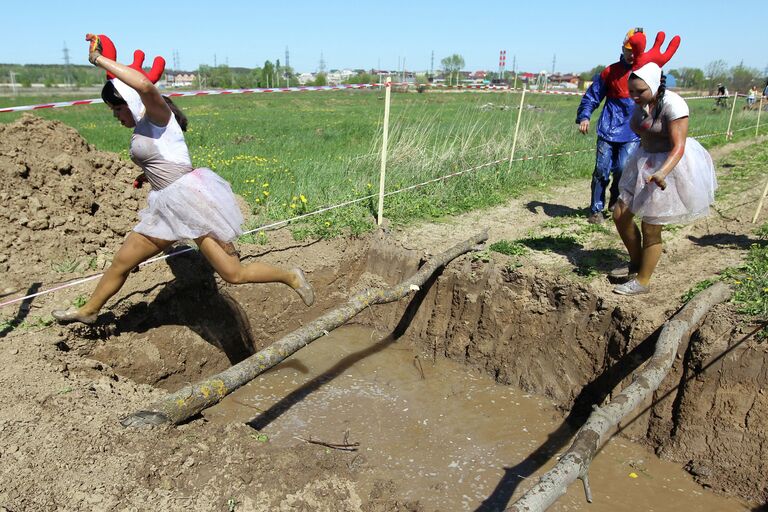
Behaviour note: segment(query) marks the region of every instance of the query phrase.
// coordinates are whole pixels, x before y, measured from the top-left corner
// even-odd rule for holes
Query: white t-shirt
[[[651,135],[659,137],[669,137],[669,122],[689,116],[689,109],[686,102],[677,94],[667,89],[664,93],[660,112],[652,111],[649,106],[642,108],[636,108],[631,119],[630,124],[633,131],[642,137],[644,135]]]

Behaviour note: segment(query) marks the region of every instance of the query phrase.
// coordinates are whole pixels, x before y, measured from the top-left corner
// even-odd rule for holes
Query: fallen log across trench
[[[262,373],[276,365],[306,345],[345,323],[369,306],[394,302],[421,288],[434,273],[460,255],[474,250],[489,237],[485,230],[431,258],[412,276],[389,288],[368,288],[349,298],[346,303],[287,335],[264,349],[222,372],[195,384],[189,385],[163,398],[145,410],[139,411],[121,420],[123,427],[138,427],[170,423],[178,425],[191,417],[216,404],[227,395],[249,382]]]
[[[719,282],[695,296],[675,315],[665,323],[659,336],[653,354],[641,372],[635,376],[634,381],[604,406],[593,406],[593,411],[576,435],[570,448],[561,457],[556,465],[539,479],[538,483],[529,489],[505,511],[510,512],[543,512],[565,493],[568,486],[578,478],[583,481],[587,502],[593,502],[588,476],[589,467],[596,453],[611,436],[612,429],[623,419],[634,410],[657,389],[671,368],[682,340],[689,337],[700,325],[711,308],[730,297],[732,291],[725,283]]]

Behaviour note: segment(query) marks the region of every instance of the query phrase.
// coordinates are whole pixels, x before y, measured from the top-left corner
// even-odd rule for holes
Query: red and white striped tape
[[[522,92],[521,89],[514,89],[510,86],[506,85],[486,85],[482,84],[470,85],[460,85],[456,86],[443,84],[428,84],[429,87],[464,90],[481,90]],[[543,91],[527,89],[526,94],[548,94],[557,95],[578,96],[582,96],[583,92],[557,91],[549,90]],[[395,85],[405,85],[403,84],[392,84]]]
[[[103,99],[86,99],[84,100],[79,100],[73,101],[52,103],[33,105],[0,108],[0,113],[7,112],[25,111],[42,109],[53,108],[58,108],[79,105],[86,105],[90,104],[103,103]]]
[[[282,93],[293,92],[324,91],[373,88],[380,87],[384,85],[397,86],[415,85],[407,82],[389,82],[385,84],[347,84],[320,86],[303,86],[279,88],[222,89],[172,92],[165,95],[173,98],[174,97],[239,94]],[[103,103],[103,99],[84,99],[79,100],[31,105],[0,108],[0,113],[36,110]],[[426,84],[431,88],[439,88],[465,90],[518,91],[507,85],[461,85],[455,86],[443,84]],[[572,96],[583,96],[582,92],[559,91],[549,90],[542,91],[536,90],[527,90],[527,94],[542,94]],[[684,97],[685,100],[713,99],[720,96],[695,96],[693,97]],[[735,93],[727,97],[739,97]]]
[[[243,94],[273,93],[290,92],[323,91],[372,88],[381,86],[381,84],[342,84],[338,85],[318,86],[305,86],[278,88],[225,89],[207,90],[172,92],[165,95],[171,97],[199,96],[214,95]],[[0,108],[0,113],[24,111],[53,108],[57,108],[80,105],[103,103],[103,99],[86,99],[73,101],[42,104]]]

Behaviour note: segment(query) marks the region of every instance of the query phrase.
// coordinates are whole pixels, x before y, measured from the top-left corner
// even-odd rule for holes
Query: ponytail
[[[186,131],[188,126],[188,119],[173,101],[167,96],[163,96],[163,98],[171,110],[177,122],[183,131]]]
[[[657,101],[656,108],[654,114],[654,123],[659,116],[663,107],[664,101],[664,97],[666,89],[666,75],[662,72],[660,80],[660,84],[658,88],[656,97]]]

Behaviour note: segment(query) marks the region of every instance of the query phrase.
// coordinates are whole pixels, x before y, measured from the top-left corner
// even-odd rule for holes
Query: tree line
[[[199,88],[225,88],[282,87],[299,85],[294,69],[281,65],[279,58],[275,63],[268,60],[261,66],[252,68],[202,65],[197,69],[189,72],[197,77],[193,86]],[[52,87],[59,84],[69,84],[73,87],[86,87],[102,83],[104,79],[103,71],[88,65],[36,64],[19,65],[15,64],[0,64],[0,83],[11,84],[11,77],[18,86],[29,88],[34,83]],[[726,84],[730,90],[746,92],[752,85],[762,89],[766,84],[768,69],[762,73],[757,69],[746,66],[742,63],[730,68],[724,60],[714,60],[703,69],[692,67],[680,67],[668,71],[677,81],[677,87],[682,88],[714,91],[718,83]],[[457,53],[441,59],[442,70],[446,78],[452,83],[458,83],[460,70],[465,66],[464,58]],[[371,72],[360,72],[345,82],[350,83],[375,83],[379,78]],[[589,81],[606,67],[601,65],[580,74],[582,82]],[[326,85],[328,76],[320,72],[309,85]],[[166,74],[174,74],[174,70],[168,70]],[[495,72],[488,75],[495,76]]]

